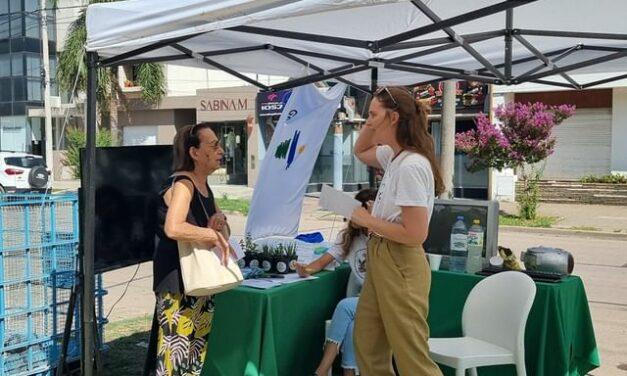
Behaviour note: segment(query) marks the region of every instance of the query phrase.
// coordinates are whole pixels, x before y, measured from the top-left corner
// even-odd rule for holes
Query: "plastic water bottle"
[[[456,221],[451,230],[450,243],[450,255],[449,270],[457,272],[465,272],[467,253],[467,245],[468,231],[464,222],[464,216],[458,216]]]
[[[467,244],[467,248],[468,256],[466,264],[466,272],[473,274],[482,270],[482,256],[484,245],[484,232],[479,219],[474,219],[473,224],[468,231]]]

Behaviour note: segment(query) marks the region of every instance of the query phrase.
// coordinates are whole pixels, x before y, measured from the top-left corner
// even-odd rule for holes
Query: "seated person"
[[[307,265],[297,264],[297,271],[302,278],[320,271],[333,262],[339,262],[348,261],[351,271],[347,291],[347,297],[339,302],[334,312],[325,345],[324,353],[321,361],[314,375],[326,376],[331,368],[336,357],[341,349],[342,355],[342,367],[344,371],[344,376],[352,376],[358,373],[353,343],[353,325],[358,299],[358,295],[365,277],[366,267],[366,257],[367,229],[349,221],[346,228],[339,233],[335,246],[319,258]],[[362,203],[363,207],[369,209],[376,196],[376,189],[363,189],[356,194],[355,198]]]

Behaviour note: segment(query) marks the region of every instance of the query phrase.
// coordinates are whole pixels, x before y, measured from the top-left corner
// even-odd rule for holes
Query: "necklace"
[[[398,151],[391,160],[390,162],[393,162],[404,150],[405,149],[401,149],[400,151],[399,149],[399,153]]]

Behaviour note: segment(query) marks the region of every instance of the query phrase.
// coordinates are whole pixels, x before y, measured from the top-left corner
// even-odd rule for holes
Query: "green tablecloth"
[[[324,342],[325,320],[330,318],[337,304],[345,295],[350,268],[343,266],[332,272],[322,272],[316,275],[318,279],[300,282],[267,290],[261,290],[242,287],[217,295],[215,299],[216,308],[212,331],[209,337],[208,352],[203,371],[204,376],[222,376],[257,375],[262,376],[312,375],[321,357]]]
[[[537,289],[536,297],[527,322],[525,340],[527,375],[546,376],[583,375],[600,365],[600,361],[586,295],[583,284],[580,278],[572,276],[559,283],[536,283]],[[453,337],[461,335],[461,316],[464,303],[470,291],[483,277],[442,271],[432,272],[432,284],[430,296],[430,308],[429,323],[432,337]],[[488,367],[479,369],[479,375],[515,375],[514,366],[508,367]],[[452,375],[454,372],[445,372]]]
[[[243,287],[216,296],[216,310],[203,376],[236,376],[243,375],[288,376],[311,375],[321,357],[324,338],[324,321],[330,318],[337,302],[344,297],[349,268],[343,267],[333,272],[319,273],[319,279],[297,283],[268,290],[259,290]],[[537,294],[527,324],[525,337],[527,374],[535,376],[548,376],[583,375],[600,365],[588,304],[582,281],[577,277],[569,277],[559,284],[537,283]],[[461,335],[461,316],[464,303],[469,292],[484,277],[440,271],[432,274],[429,323],[432,337],[452,337]],[[480,376],[515,375],[514,366],[479,368]],[[451,369],[445,369],[445,374],[452,375]]]

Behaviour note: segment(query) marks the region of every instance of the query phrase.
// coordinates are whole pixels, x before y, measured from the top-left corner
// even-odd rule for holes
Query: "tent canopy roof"
[[[604,82],[579,83],[568,74],[603,73],[611,79],[625,78],[627,69],[627,35],[623,17],[627,12],[627,2],[612,0],[531,1],[527,0],[404,0],[132,0],[90,5],[87,10],[87,50],[98,53],[101,65],[109,65],[156,61],[224,70],[264,89],[279,89],[331,78],[366,88],[377,85],[407,85],[450,78],[465,79],[500,84],[515,84],[523,82],[546,82],[559,86],[583,88]],[[242,73],[266,74],[290,77],[289,81],[270,87],[254,81]]]

